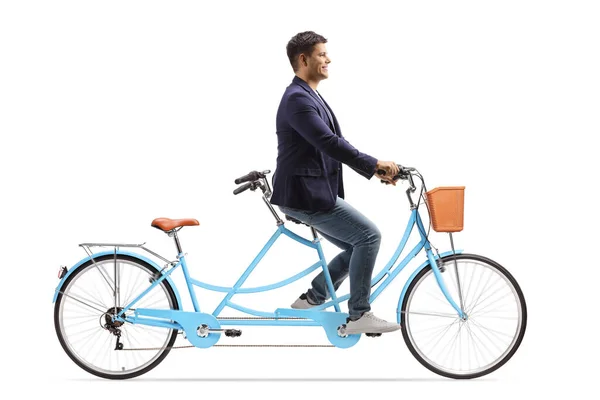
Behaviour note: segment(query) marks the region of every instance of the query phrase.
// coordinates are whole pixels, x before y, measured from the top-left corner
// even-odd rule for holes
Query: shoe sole
[[[314,307],[316,307],[312,305],[308,307],[302,306],[298,306],[294,304],[293,303],[290,307],[290,308],[295,309],[301,310],[304,309],[309,309]]]
[[[351,330],[347,328],[346,329],[345,333],[348,334],[363,334],[370,333],[377,334],[388,333],[396,331],[400,329],[401,329],[401,325],[396,327],[385,328],[375,329],[369,329],[368,331],[358,330]]]

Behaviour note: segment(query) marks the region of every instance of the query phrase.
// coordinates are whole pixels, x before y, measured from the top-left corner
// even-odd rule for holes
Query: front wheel
[[[403,337],[410,351],[422,365],[439,375],[457,379],[477,378],[489,374],[502,366],[513,356],[523,340],[527,319],[526,303],[521,289],[512,275],[499,264],[485,257],[471,254],[458,254],[442,258],[443,277],[449,293],[458,305],[462,302],[466,317],[462,319],[444,297],[430,265],[420,271],[408,287],[401,308],[401,322]]]
[[[71,274],[63,285],[55,303],[54,318],[56,332],[60,343],[67,354],[76,364],[88,372],[97,376],[110,379],[125,379],[135,377],[147,372],[156,366],[166,357],[177,337],[177,330],[135,324],[128,322],[114,321],[113,317],[151,285],[157,272],[150,264],[133,257],[119,254],[102,256],[88,261]],[[178,302],[170,283],[164,279],[135,304],[134,308],[179,309]],[[124,316],[132,314],[130,309]]]

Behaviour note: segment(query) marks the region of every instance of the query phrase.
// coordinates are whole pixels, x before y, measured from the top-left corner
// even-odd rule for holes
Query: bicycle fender
[[[430,264],[428,259],[417,268],[415,270],[407,280],[404,286],[400,296],[397,308],[397,323],[400,324],[401,320],[401,309],[404,298],[408,288],[419,272],[425,268]],[[464,250],[456,250],[455,253],[451,251],[444,252],[439,256],[434,255],[435,260],[453,255],[453,254],[461,254]]]
[[[70,268],[67,273],[60,281],[57,287],[56,287],[52,302],[56,302],[59,291],[61,291],[63,285],[70,275],[88,261],[92,259],[89,256],[84,258]],[[136,258],[147,263],[159,272],[161,269],[155,262],[148,258],[139,254],[125,251],[117,251],[116,254],[124,255]],[[170,283],[176,297],[179,307],[183,307],[179,293],[175,284],[172,280],[170,276],[165,279]],[[107,251],[96,253],[92,255],[95,258],[100,257],[106,255],[113,255],[116,253],[113,251]]]

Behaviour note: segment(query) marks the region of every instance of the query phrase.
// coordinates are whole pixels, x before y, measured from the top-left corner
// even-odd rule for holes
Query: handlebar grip
[[[258,178],[262,178],[260,173],[256,171],[252,171],[246,175],[239,178],[235,179],[235,184],[238,184],[250,181],[254,181],[260,179]]]
[[[252,186],[252,183],[250,182],[244,185],[237,188],[233,191],[233,194],[236,195],[241,193],[248,189]]]
[[[396,181],[400,179],[404,180],[409,178],[410,173],[410,169],[404,167],[400,165],[398,165],[399,171],[399,173],[393,177],[393,180]],[[385,176],[386,175],[386,171],[382,169],[377,169],[377,174]],[[389,184],[389,182],[387,181],[381,180],[382,183]]]

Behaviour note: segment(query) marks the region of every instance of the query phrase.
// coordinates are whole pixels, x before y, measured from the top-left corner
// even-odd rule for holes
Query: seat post
[[[318,239],[318,235],[316,229],[312,226],[310,226],[312,235],[313,235],[314,240],[317,240]]]
[[[268,207],[272,214],[276,220],[276,222],[277,226],[281,225],[284,223],[281,219],[277,213],[274,209],[270,202],[269,203],[268,197],[263,194],[263,200]]]
[[[173,230],[169,235],[169,236],[173,236],[177,249],[178,253],[177,253],[178,255],[182,253],[182,250],[179,239],[177,235],[177,230]]]

